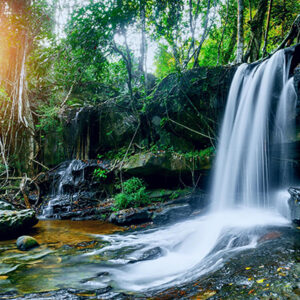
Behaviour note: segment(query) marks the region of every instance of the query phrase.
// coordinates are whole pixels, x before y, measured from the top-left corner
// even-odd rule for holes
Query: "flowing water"
[[[72,160],[66,168],[63,168],[58,172],[59,180],[57,180],[58,184],[52,187],[51,198],[48,202],[46,206],[42,208],[42,212],[40,216],[41,219],[54,218],[55,220],[56,216],[54,209],[55,205],[59,204],[62,202],[71,204],[76,201],[78,197],[78,193],[71,193],[65,190],[65,186],[74,186],[80,184],[84,179],[84,171],[80,172],[80,176],[74,176],[73,173],[82,169],[85,163],[80,160]],[[71,205],[65,205],[70,211]]]
[[[221,132],[212,184],[211,197],[212,206],[208,214],[198,218],[161,229],[128,235],[118,235],[102,237],[110,244],[95,253],[112,252],[117,251],[123,248],[132,249],[123,257],[109,262],[119,266],[104,268],[112,279],[119,287],[130,290],[140,291],[176,285],[220,268],[231,255],[243,250],[256,247],[259,239],[267,226],[289,226],[289,221],[276,210],[278,199],[284,196],[279,192],[275,198],[271,189],[272,178],[270,160],[275,137],[280,144],[284,141],[277,136],[284,136],[286,140],[291,138],[293,116],[292,112],[294,108],[296,99],[291,82],[288,78],[290,61],[287,62],[283,51],[279,51],[268,60],[256,65],[241,65],[234,76],[229,95]],[[159,248],[159,257],[146,261],[139,261],[145,252]],[[125,264],[129,261],[137,259],[135,264]],[[283,150],[281,156],[283,160],[286,154]]]
[[[111,262],[120,266],[105,269],[119,287],[130,290],[140,291],[177,285],[217,269],[221,267],[231,254],[250,248],[255,248],[264,229],[268,226],[287,226],[290,222],[275,209],[283,207],[277,204],[284,198],[283,193],[277,193],[277,198],[273,195],[275,191],[271,191],[272,176],[270,162],[273,144],[276,137],[279,144],[292,138],[293,111],[296,99],[292,83],[292,79],[288,80],[290,61],[286,61],[284,51],[279,51],[268,60],[256,65],[241,65],[234,76],[229,95],[221,132],[212,184],[211,197],[212,206],[208,215],[161,229],[128,235],[118,235],[102,237],[109,242],[109,246],[102,248],[98,253],[116,251],[123,248],[132,249],[127,256]],[[132,265],[125,262],[142,257],[145,252],[158,247],[160,251],[158,257],[147,261],[138,261]],[[286,153],[281,150],[281,159],[285,158]]]
[[[290,60],[287,60],[283,51],[279,51],[268,60],[256,65],[241,65],[236,72],[231,86],[221,131],[211,189],[211,207],[205,215],[172,225],[145,230],[105,235],[91,232],[91,235],[101,246],[86,249],[65,261],[64,270],[66,270],[67,286],[54,284],[53,287],[83,287],[91,290],[111,286],[115,289],[145,293],[185,284],[209,274],[214,274],[231,259],[252,249],[260,249],[260,245],[267,237],[281,235],[273,232],[275,227],[279,231],[290,226],[290,222],[287,217],[287,195],[284,191],[289,183],[289,172],[290,166],[287,162],[288,154],[286,144],[292,141],[296,97],[291,78],[289,79]],[[273,157],[274,152],[278,153],[279,166],[274,177]],[[55,273],[54,267],[52,280],[57,283],[62,277],[61,272]],[[61,174],[63,181],[70,177]],[[51,209],[52,202],[46,209]],[[278,186],[279,190],[272,188]]]

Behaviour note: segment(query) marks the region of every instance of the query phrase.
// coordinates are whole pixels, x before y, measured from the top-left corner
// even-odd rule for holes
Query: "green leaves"
[[[114,197],[115,201],[115,206],[117,210],[125,209],[131,207],[138,207],[146,205],[150,203],[151,201],[146,191],[146,188],[142,180],[136,177],[132,177],[123,183],[123,191]],[[117,188],[121,188],[121,185],[118,185]]]

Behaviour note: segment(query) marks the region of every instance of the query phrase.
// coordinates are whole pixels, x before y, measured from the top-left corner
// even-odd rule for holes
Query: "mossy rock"
[[[188,173],[192,170],[196,171],[207,170],[211,167],[212,156],[208,156],[207,158],[203,159],[199,158],[194,160],[178,155],[170,153],[163,151],[156,153],[149,152],[143,153],[139,153],[132,156],[127,160],[123,166],[123,171],[133,175],[150,175],[154,174],[158,172],[166,174]]]
[[[22,236],[18,238],[16,244],[19,250],[23,251],[27,251],[37,247],[39,246],[39,242],[38,244],[37,240],[30,236]]]
[[[17,211],[13,210],[0,210],[0,239],[9,238],[11,238],[16,235],[29,229],[33,226],[38,223],[38,219],[36,217],[35,211],[34,211],[30,209],[26,209],[26,210]]]

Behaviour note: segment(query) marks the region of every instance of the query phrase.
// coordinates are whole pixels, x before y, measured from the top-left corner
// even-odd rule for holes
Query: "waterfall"
[[[221,132],[212,184],[211,197],[213,211],[218,211],[239,206],[254,207],[274,207],[273,197],[270,197],[270,186],[272,179],[270,162],[273,146],[276,142],[281,145],[291,139],[296,98],[293,88],[292,79],[288,80],[291,58],[286,59],[284,51],[282,50],[260,64],[252,65],[243,64],[238,69],[234,77],[230,90]],[[281,161],[286,160],[286,150],[281,146]],[[278,176],[282,177],[278,181],[283,182],[283,178],[286,174],[280,171]]]
[[[96,274],[103,274],[98,282],[86,281],[84,286],[103,287],[103,281],[122,290],[141,291],[164,289],[197,280],[202,276],[220,269],[231,258],[239,252],[259,247],[265,235],[275,228],[290,226],[290,221],[276,210],[277,198],[272,196],[273,190],[277,183],[282,187],[288,183],[288,171],[291,165],[287,163],[288,154],[286,145],[293,139],[293,127],[296,96],[293,86],[293,78],[289,79],[290,58],[286,59],[284,51],[280,51],[260,64],[249,65],[243,64],[237,70],[230,89],[219,142],[211,190],[212,205],[209,211],[188,220],[171,225],[110,235],[95,235],[103,244],[102,248],[87,250],[79,259],[99,262],[95,268],[95,277],[100,277]],[[274,167],[274,155],[279,163],[276,173]],[[279,199],[284,199],[285,195],[279,194]],[[286,167],[286,172],[281,170]]]
[[[52,192],[50,196],[51,199],[48,202],[45,207],[42,207],[42,211],[40,217],[42,219],[53,218],[57,218],[57,213],[54,209],[56,205],[60,208],[61,204],[68,210],[70,210],[72,202],[78,198],[78,193],[68,191],[66,188],[79,183],[84,180],[84,169],[85,163],[79,160],[72,160],[65,168],[61,168],[57,173],[59,178],[56,181],[57,185],[52,188]],[[78,177],[74,177],[74,172],[78,171],[83,170]]]

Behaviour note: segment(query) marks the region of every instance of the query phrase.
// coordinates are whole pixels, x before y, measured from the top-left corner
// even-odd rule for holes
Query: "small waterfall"
[[[62,167],[57,173],[59,178],[56,179],[50,197],[50,199],[47,204],[42,210],[40,218],[56,218],[55,206],[60,206],[58,207],[65,206],[66,210],[70,210],[72,202],[76,201],[77,196],[78,198],[78,193],[74,193],[67,188],[77,185],[84,180],[84,169],[85,164],[80,160],[73,160],[65,167],[67,168]],[[79,176],[74,176],[75,172],[79,173]],[[81,173],[77,171],[83,170]]]
[[[288,80],[291,58],[287,60],[283,50],[278,52],[269,59],[257,65],[248,65],[244,64],[239,67],[235,75],[231,86],[223,122],[212,184],[212,210],[215,211],[233,208],[239,205],[250,207],[274,207],[273,197],[269,197],[272,178],[270,163],[270,155],[274,142],[281,144],[291,138],[295,103],[296,97],[290,95],[295,94],[292,88],[292,78]],[[281,160],[287,154],[282,147]],[[281,173],[277,175],[284,178],[285,174]],[[283,182],[283,178],[278,181]]]

